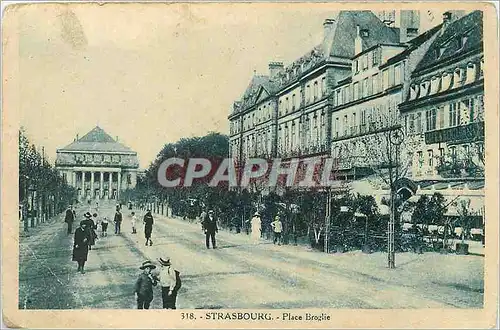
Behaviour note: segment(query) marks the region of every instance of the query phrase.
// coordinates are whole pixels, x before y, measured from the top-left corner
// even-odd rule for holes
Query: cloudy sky
[[[338,4],[263,4],[137,4],[37,5],[25,6],[10,13],[17,18],[19,48],[20,122],[37,145],[44,146],[48,156],[53,162],[56,149],[71,143],[77,133],[81,136],[98,125],[125,144],[138,152],[142,169],[147,167],[165,143],[177,141],[181,137],[203,135],[210,131],[228,132],[227,117],[234,101],[242,94],[254,72],[266,74],[268,61],[279,60],[286,64],[305,53],[322,39],[322,23],[325,18],[334,17],[340,8]],[[434,22],[430,23],[425,10],[422,14],[424,29],[440,22],[440,13],[434,13]]]

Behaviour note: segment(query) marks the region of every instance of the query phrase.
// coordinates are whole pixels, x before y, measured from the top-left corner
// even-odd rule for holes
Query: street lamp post
[[[392,269],[395,268],[395,227],[396,209],[395,205],[396,199],[396,193],[394,183],[398,178],[399,172],[398,164],[399,148],[403,142],[404,138],[404,132],[400,127],[390,132],[389,139],[390,144],[395,146],[395,160],[394,165],[395,169],[395,173],[390,183],[390,219],[388,225],[388,267]],[[392,150],[389,151],[392,153]],[[392,168],[389,170],[392,171]]]

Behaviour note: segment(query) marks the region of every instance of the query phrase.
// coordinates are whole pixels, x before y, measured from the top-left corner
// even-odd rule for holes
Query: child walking
[[[107,230],[109,222],[110,221],[106,218],[108,217],[103,217],[102,221],[101,222],[101,231],[102,229],[101,236],[103,237],[107,237]]]

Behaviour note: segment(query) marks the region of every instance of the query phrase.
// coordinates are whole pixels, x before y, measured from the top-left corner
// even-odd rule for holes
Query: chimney
[[[355,55],[360,54],[358,53],[362,52],[362,39],[360,33],[361,33],[359,24],[358,26],[357,24],[356,29],[355,45],[355,49],[354,51]]]
[[[420,32],[420,16],[419,11],[413,10],[401,10],[400,15],[400,43],[404,43],[418,36]]]
[[[322,47],[324,54],[330,54],[331,50],[333,46],[333,42],[335,29],[335,19],[329,18],[328,18],[324,20],[323,24],[324,34],[323,38]]]
[[[443,14],[443,26],[444,28],[450,24],[452,22],[460,18],[465,15],[465,11],[463,10],[451,10],[444,13]]]
[[[118,142],[118,136],[116,136],[116,142]]]
[[[270,62],[268,66],[269,68],[269,74],[271,79],[276,77],[278,73],[282,72],[284,68],[284,66],[282,62]]]
[[[76,134],[76,140],[74,141],[78,141],[79,140],[79,136],[80,135]]]

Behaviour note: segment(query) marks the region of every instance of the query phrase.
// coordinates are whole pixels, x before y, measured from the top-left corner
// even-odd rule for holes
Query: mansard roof
[[[81,151],[103,152],[126,153],[131,153],[136,154],[130,148],[118,142],[114,139],[100,127],[96,126],[95,128],[90,131],[81,138],[58,150],[63,152],[68,151],[72,152]]]
[[[451,59],[460,57],[460,55],[467,53],[472,50],[482,48],[483,38],[483,16],[482,11],[475,11],[452,22],[444,29],[442,34],[436,38],[420,62],[417,66],[413,76],[417,76],[420,72]],[[461,47],[459,46],[465,36],[465,42]]]

